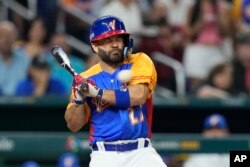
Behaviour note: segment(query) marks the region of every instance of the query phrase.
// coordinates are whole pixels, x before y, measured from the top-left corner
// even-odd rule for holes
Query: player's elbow
[[[134,92],[130,94],[131,98],[131,106],[137,105],[141,105],[145,104],[146,101],[149,93],[149,89],[144,85],[138,85],[136,90],[132,91]]]
[[[139,95],[134,99],[136,100],[134,100],[137,105],[141,105],[145,104],[147,97],[146,97],[142,94],[140,95]]]
[[[68,127],[70,131],[75,132],[79,131],[81,128],[81,126],[79,126],[72,124],[67,124],[67,128]]]
[[[78,131],[84,126],[85,122],[84,121],[83,122],[84,118],[82,114],[76,114],[76,112],[71,108],[67,109],[67,110],[65,114],[65,120],[67,124],[67,126],[72,132],[76,132]],[[79,111],[78,113],[80,113]]]
[[[131,96],[131,100],[130,103],[131,101],[131,106],[140,105],[141,105],[145,104],[147,97],[147,95],[146,97],[144,93],[138,93],[133,96]]]
[[[76,132],[80,130],[83,126],[84,125],[82,121],[80,121],[70,118],[66,118],[67,125],[68,129],[72,131],[72,132]]]

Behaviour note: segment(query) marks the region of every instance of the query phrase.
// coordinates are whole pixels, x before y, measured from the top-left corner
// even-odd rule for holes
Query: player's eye
[[[122,42],[123,41],[123,37],[122,36],[118,36],[116,39],[117,42]]]
[[[123,37],[119,35],[111,37],[110,37],[103,39],[99,41],[98,42],[99,45],[104,45],[109,44],[113,42],[123,42]]]
[[[102,46],[103,45],[108,44],[112,42],[111,38],[106,38],[102,40],[99,42]]]

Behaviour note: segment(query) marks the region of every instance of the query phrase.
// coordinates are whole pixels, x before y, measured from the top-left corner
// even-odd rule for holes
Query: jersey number
[[[135,125],[139,123],[144,121],[144,117],[142,111],[143,110],[138,111],[140,112],[140,117],[138,118],[139,117],[135,117],[135,112],[134,108],[131,107],[129,110],[129,115],[130,121],[132,125]],[[142,108],[140,105],[140,109]]]

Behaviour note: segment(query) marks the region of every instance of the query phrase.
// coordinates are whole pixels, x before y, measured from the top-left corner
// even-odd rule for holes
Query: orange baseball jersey
[[[155,68],[153,63],[147,55],[143,53],[137,53],[135,54],[131,54],[129,58],[124,61],[122,65],[118,68],[111,74],[101,70],[100,64],[95,65],[86,71],[80,74],[83,77],[87,77],[92,79],[96,84],[99,88],[106,89],[114,89],[112,90],[121,89],[125,85],[118,80],[118,73],[123,70],[131,70],[133,74],[132,78],[128,85],[142,84],[146,84],[151,91],[145,104],[131,107],[126,109],[118,108],[114,106],[110,105],[105,102],[101,104],[101,111],[97,111],[97,107],[94,98],[87,97],[84,104],[86,115],[85,119],[85,123],[90,122],[90,134],[89,141],[91,145],[99,141],[104,141],[131,140],[139,138],[151,138],[152,108],[153,110],[152,101],[152,93],[156,85],[157,80],[157,76]],[[69,102],[68,107],[74,104]]]

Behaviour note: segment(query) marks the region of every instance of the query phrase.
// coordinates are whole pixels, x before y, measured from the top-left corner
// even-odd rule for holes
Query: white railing
[[[71,35],[66,35],[66,43],[70,46],[82,53],[86,55],[87,56],[91,56],[93,53],[91,47],[83,42],[79,40]]]
[[[74,8],[66,7],[60,4],[58,4],[61,10],[58,16],[56,27],[56,31],[59,32],[65,33],[66,22],[65,18],[65,14],[69,14],[72,16],[73,16],[86,24],[91,25],[96,18],[93,16],[85,13],[76,8]],[[68,45],[69,45],[73,48],[88,56],[92,55],[92,51],[91,47],[87,44],[79,40],[75,37],[69,34],[68,33],[66,37],[67,39],[66,41]]]
[[[7,20],[8,18],[8,10],[10,10],[16,13],[22,17],[27,20],[31,20],[35,18],[37,15],[37,0],[28,0],[28,4],[27,8],[23,6],[19,3],[14,0],[0,0],[1,5],[0,6],[0,12],[1,10],[0,16],[0,20]],[[59,13],[57,20],[56,29],[57,32],[64,32],[65,34],[65,28],[66,24],[64,15],[67,13],[77,18],[81,21],[87,24],[91,24],[94,20],[95,18],[92,16],[80,11],[80,10],[68,8],[63,6],[59,4],[58,0],[58,4],[61,10]],[[91,47],[73,36],[69,34],[66,34],[66,41],[68,45],[77,50],[85,55],[91,55],[92,53]]]
[[[156,52],[151,55],[153,56],[152,58],[158,62],[163,64],[167,66],[169,66],[174,69],[176,81],[176,95],[180,97],[182,97],[186,95],[186,87],[185,72],[182,64],[178,61],[170,57],[159,52]]]
[[[36,17],[37,11],[37,0],[28,0],[28,6],[27,8],[23,6],[17,2],[13,0],[0,0],[2,6],[1,7],[1,18],[2,20],[6,20],[8,17],[8,9],[9,9],[15,12],[27,20],[31,20]]]
[[[96,18],[97,17],[95,17],[92,15],[86,13],[77,8],[73,7],[66,7],[60,4],[57,4],[61,7],[59,8],[66,13],[68,13],[77,18],[83,22],[88,24],[91,25]]]

